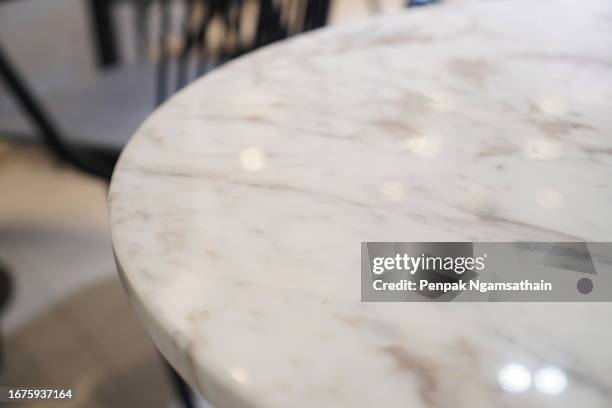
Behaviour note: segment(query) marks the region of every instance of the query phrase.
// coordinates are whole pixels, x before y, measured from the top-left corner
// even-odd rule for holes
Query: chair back
[[[158,63],[156,91],[156,103],[160,104],[172,94],[194,79],[225,62],[263,46],[299,33],[324,26],[327,21],[331,0],[136,0],[141,14],[136,21],[145,21],[152,16],[152,8],[157,7],[157,15],[159,19],[159,39],[154,56]],[[140,33],[139,37],[147,37],[147,33]]]

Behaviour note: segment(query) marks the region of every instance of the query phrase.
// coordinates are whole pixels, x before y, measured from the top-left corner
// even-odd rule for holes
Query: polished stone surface
[[[309,34],[262,50],[225,66],[187,88],[151,116],[136,133],[120,160],[109,194],[112,236],[120,272],[130,299],[156,344],[189,382],[218,407],[573,407],[607,407],[612,397],[611,308],[606,304],[401,304],[360,303],[360,241],[544,240],[611,240],[612,171],[612,4],[607,0],[497,1],[459,1]]]

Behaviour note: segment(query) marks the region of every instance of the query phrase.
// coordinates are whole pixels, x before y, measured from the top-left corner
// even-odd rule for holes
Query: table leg
[[[193,392],[189,386],[167,361],[164,359],[168,372],[171,378],[172,384],[180,399],[182,403],[184,408],[194,408],[193,396]]]

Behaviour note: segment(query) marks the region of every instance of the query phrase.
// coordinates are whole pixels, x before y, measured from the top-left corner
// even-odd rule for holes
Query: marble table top
[[[554,303],[360,303],[360,241],[612,240],[612,101],[612,3],[608,0],[495,1],[452,1],[307,34],[261,50],[222,67],[182,91],[148,118],[128,144],[116,169],[109,194],[112,236],[119,271],[132,303],[157,346],[182,375],[216,407],[609,407],[612,400],[612,309],[608,304]]]

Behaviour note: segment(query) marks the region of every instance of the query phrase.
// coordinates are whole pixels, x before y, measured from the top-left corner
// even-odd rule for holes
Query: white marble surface
[[[112,236],[120,272],[131,300],[156,344],[192,385],[218,407],[609,407],[612,400],[612,310],[608,304],[377,304],[360,302],[360,241],[547,240],[612,240],[610,213],[612,205],[612,3],[608,0],[495,1],[455,2],[314,33],[266,49],[229,64],[187,88],[151,116],[136,133],[120,160],[109,194]],[[527,380],[548,365],[563,371],[549,371]],[[525,369],[503,371],[510,364],[521,364]]]

